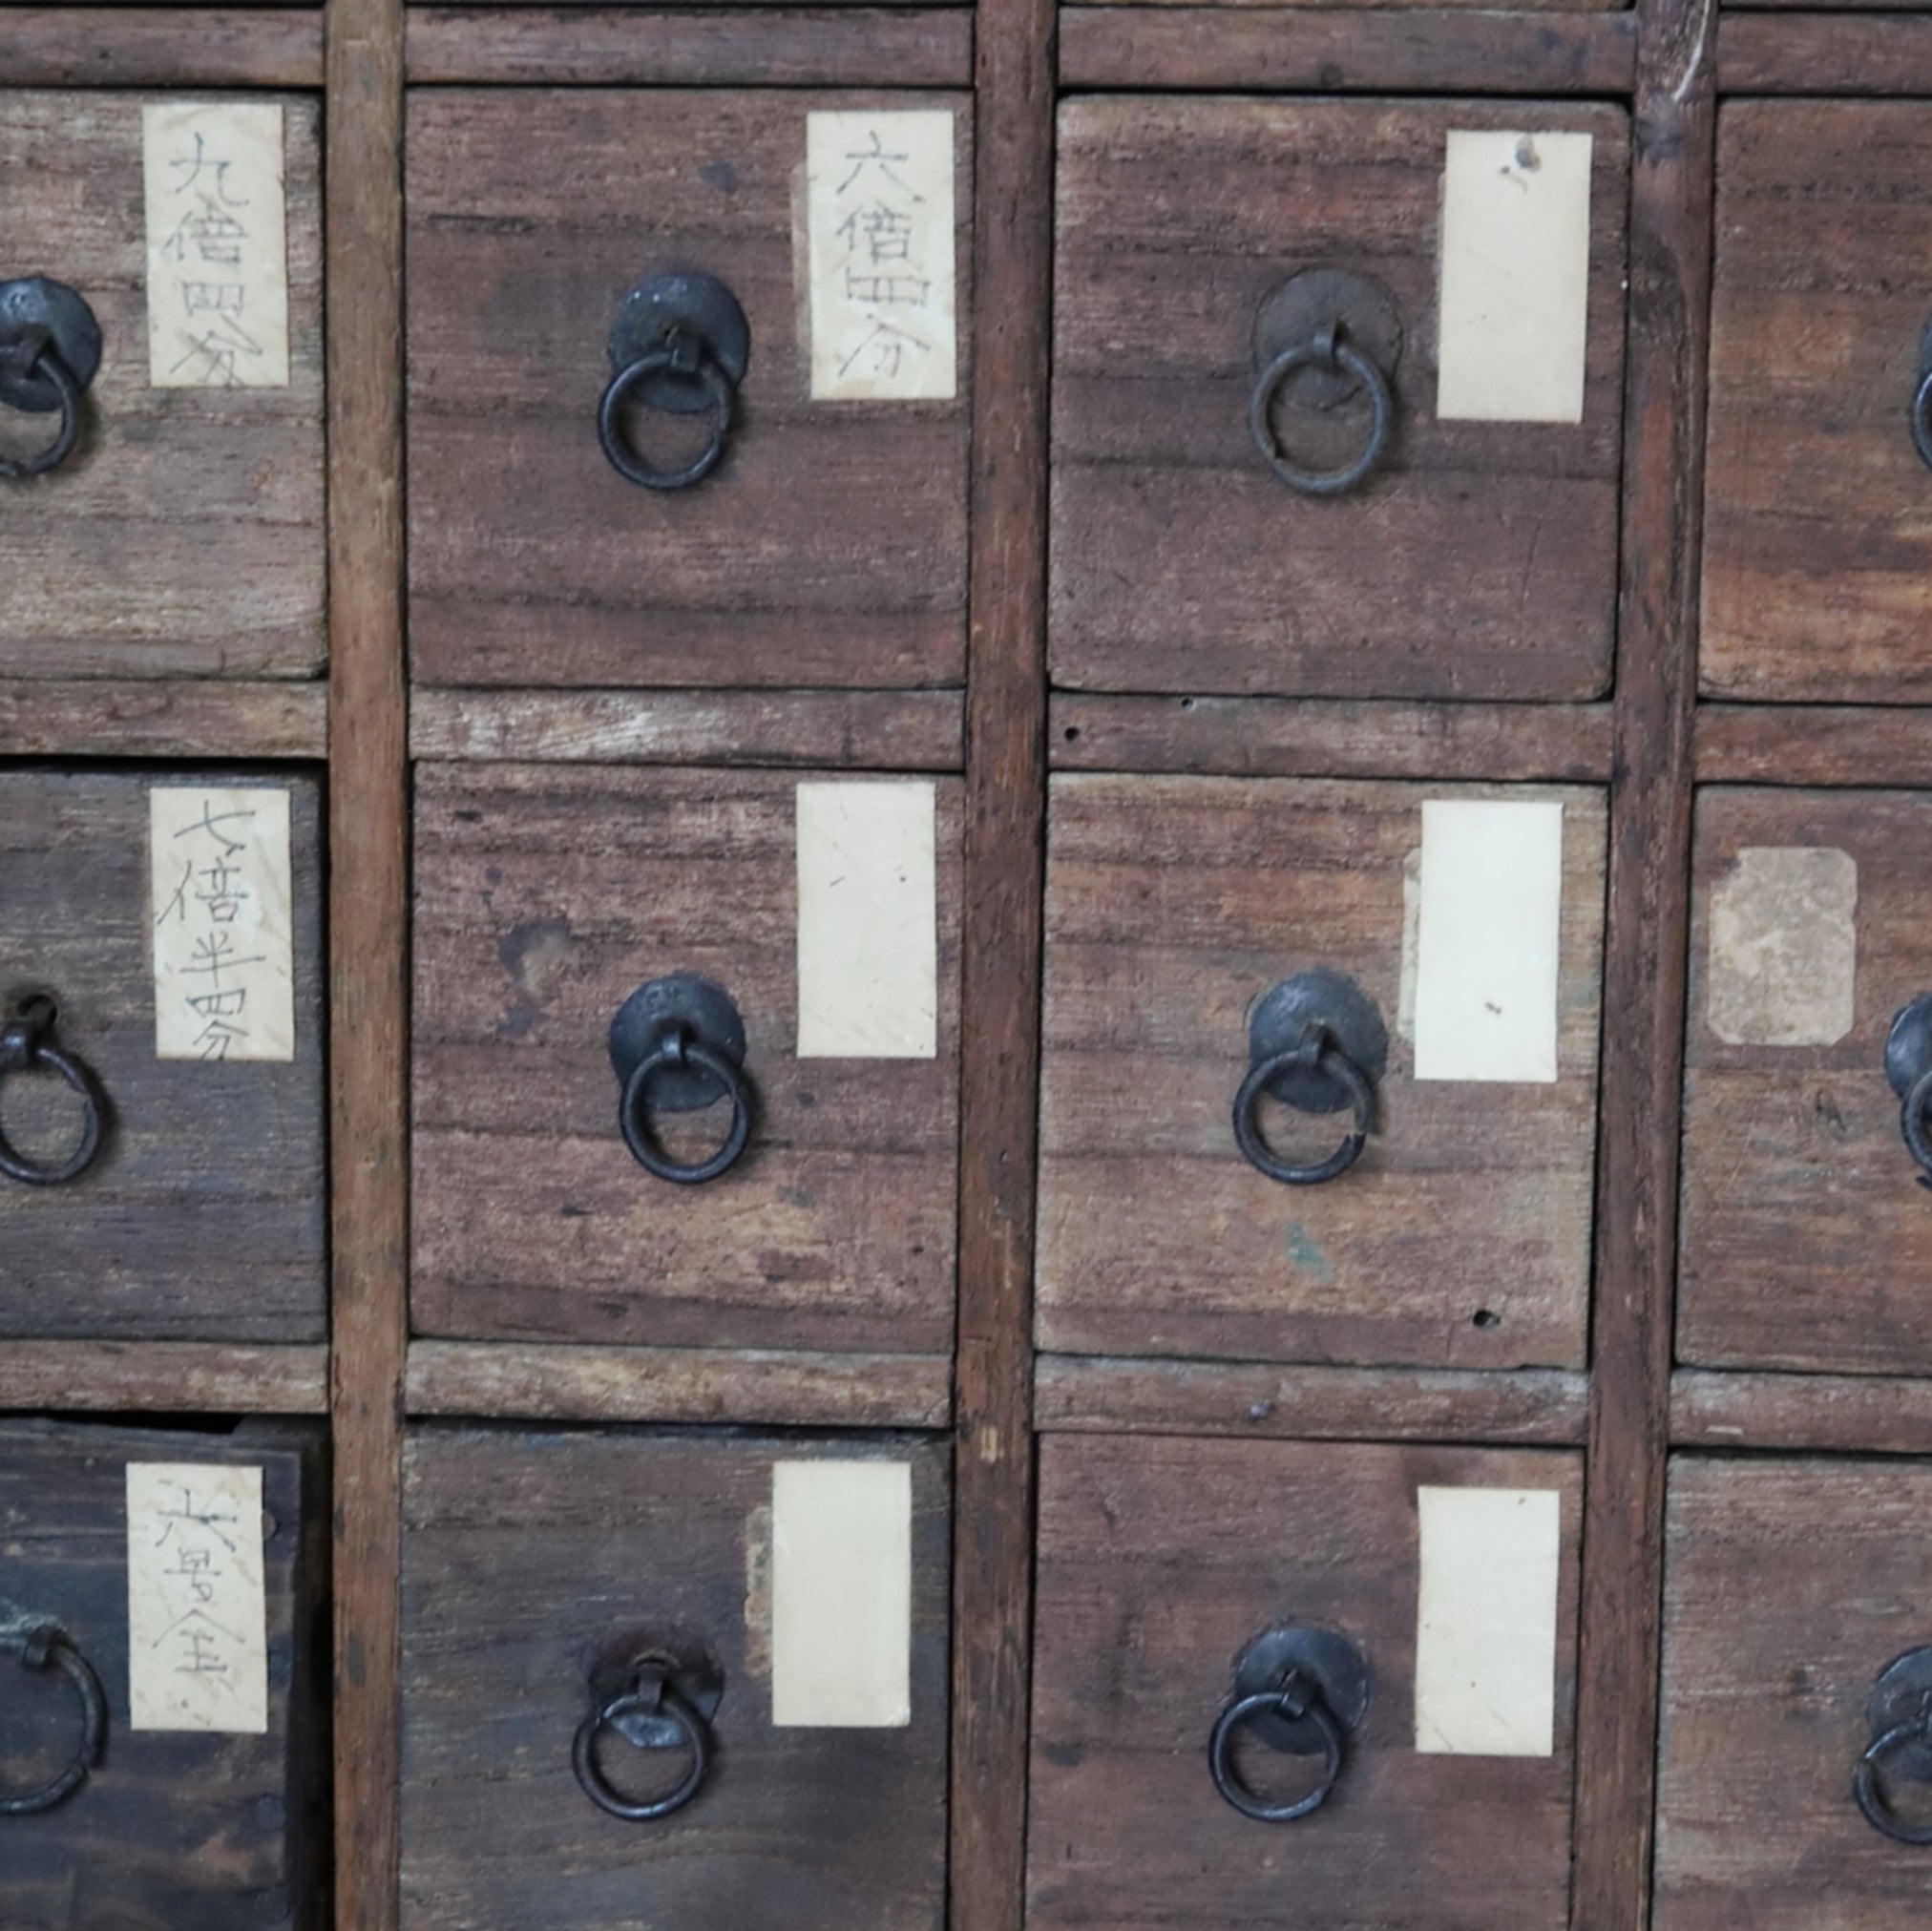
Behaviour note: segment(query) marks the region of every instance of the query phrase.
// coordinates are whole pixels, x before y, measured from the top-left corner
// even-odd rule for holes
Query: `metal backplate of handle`
[[[19,480],[45,474],[71,456],[80,433],[81,398],[96,375],[102,353],[102,334],[91,307],[75,290],[47,277],[30,277],[0,283],[0,405],[24,414],[58,414],[59,420],[52,439],[31,457],[0,457],[0,480]]]
[[[1888,1081],[1900,1102],[1900,1131],[1903,1142],[1921,1169],[1921,1184],[1932,1189],[1932,994],[1922,994],[1903,1006],[1893,1018],[1884,1051],[1884,1068]]]
[[[1284,1822],[1306,1817],[1325,1802],[1344,1771],[1348,1740],[1366,1715],[1372,1691],[1367,1662],[1360,1648],[1342,1632],[1311,1624],[1288,1624],[1266,1630],[1251,1640],[1236,1661],[1232,1690],[1210,1732],[1208,1754],[1210,1776],[1221,1797],[1244,1816],[1258,1821]],[[1281,1800],[1261,1796],[1244,1777],[1234,1763],[1235,1743],[1244,1734],[1276,1752],[1302,1757],[1320,1755],[1323,1763],[1312,1786]]]
[[[736,413],[737,393],[749,366],[749,325],[733,292],[716,278],[696,272],[659,275],[642,279],[625,296],[608,335],[608,352],[612,372],[600,400],[598,422],[602,451],[619,473],[639,486],[659,491],[679,491],[699,482],[715,468],[724,454]],[[711,413],[710,436],[698,453],[681,466],[661,469],[640,453],[626,420],[633,405],[675,415]]]
[[[1924,1823],[1909,1823],[1893,1809],[1887,1791],[1900,1784],[1932,1785],[1932,1647],[1921,1647],[1899,1656],[1879,1674],[1865,1710],[1872,1738],[1859,1757],[1854,1773],[1854,1795],[1861,1813],[1874,1829],[1902,1843],[1932,1845],[1932,1810]]]
[[[1284,1185],[1312,1185],[1335,1179],[1356,1162],[1376,1125],[1376,1086],[1385,1071],[1388,1046],[1386,1027],[1373,999],[1347,975],[1318,967],[1277,983],[1253,1005],[1249,1023],[1250,1064],[1233,1101],[1232,1124],[1237,1146],[1258,1172]],[[1319,1162],[1298,1165],[1280,1156],[1262,1135],[1258,1114],[1265,1096],[1298,1111],[1320,1116],[1350,1110],[1353,1126],[1332,1153]]]
[[[573,1772],[582,1791],[601,1811],[627,1821],[650,1821],[671,1816],[697,1798],[717,1753],[711,1727],[724,1693],[724,1670],[704,1648],[685,1641],[666,1644],[640,1639],[594,1664],[587,1674],[591,1707],[573,1738]],[[636,1752],[684,1758],[679,1778],[652,1795],[635,1797],[620,1791],[603,1769],[605,1738],[615,1735]]]

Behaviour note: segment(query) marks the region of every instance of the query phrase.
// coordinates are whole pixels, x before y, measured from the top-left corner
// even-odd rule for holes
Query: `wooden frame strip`
[[[164,1410],[219,1414],[322,1415],[328,1409],[328,1351],[324,1345],[268,1346],[182,1342],[47,1341],[10,1340],[0,1345],[0,1409],[109,1412]]]
[[[1717,87],[1722,94],[1909,96],[1932,94],[1932,20],[1922,12],[1748,10],[1725,8],[1717,34]]]
[[[1670,1438],[1679,1447],[1932,1456],[1932,1380],[1899,1376],[1860,1376],[1679,1370],[1671,1378]]]
[[[168,8],[127,8],[109,12],[91,7],[45,8],[0,6],[0,73],[10,88],[317,88],[324,80],[324,20],[320,11],[259,8],[188,11]]]
[[[1917,787],[1932,784],[1932,709],[1802,705],[1736,705],[1700,704],[1695,721],[1695,767],[1699,783],[1735,783],[1793,787]]]
[[[325,684],[313,683],[143,681],[108,682],[0,680],[0,755],[181,759],[294,758],[321,761],[327,753],[327,694]]]

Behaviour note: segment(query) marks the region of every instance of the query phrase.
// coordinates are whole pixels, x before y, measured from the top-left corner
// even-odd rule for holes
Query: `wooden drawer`
[[[966,95],[739,92],[521,92],[416,94],[409,108],[410,618],[415,676],[435,684],[918,686],[964,681],[968,347],[950,361],[930,321],[941,283],[957,260],[957,315],[969,311],[971,113]],[[672,491],[634,486],[599,451],[599,400],[615,370],[608,343],[621,303],[641,277],[698,270],[727,284],[749,325],[748,360],[722,462],[695,486]],[[925,213],[944,198],[943,177],[920,196],[901,121],[878,119],[843,177],[867,262],[854,268],[900,372],[951,370],[949,395],[928,400],[815,398],[806,235],[820,219],[795,220],[814,115],[866,108],[953,116],[955,247]],[[666,469],[704,448],[714,417],[624,410],[620,432]]]
[[[1628,125],[1609,106],[1135,98],[1073,99],[1060,109],[1052,427],[1051,669],[1057,683],[1077,688],[1446,698],[1582,699],[1607,687],[1615,626]],[[1391,382],[1391,425],[1384,453],[1345,494],[1306,495],[1272,474],[1250,421],[1263,370],[1339,314],[1343,332]],[[1307,470],[1335,472],[1366,449],[1373,422],[1365,386],[1314,366],[1282,374],[1269,423],[1278,448]],[[1486,196],[1489,176],[1506,176],[1559,231],[1511,288],[1564,315],[1493,367],[1498,316],[1512,300],[1468,265],[1476,251],[1505,257],[1544,229]],[[1299,321],[1275,330],[1262,313],[1291,278],[1334,269],[1370,283],[1342,303],[1312,291]],[[1438,245],[1446,179],[1466,213],[1452,269]],[[1451,274],[1451,328],[1438,326],[1443,273]],[[1537,409],[1570,420],[1499,420]]]
[[[959,788],[957,781],[815,780],[770,772],[479,766],[423,767],[417,788],[413,1323],[429,1334],[943,1354],[951,1348],[956,1183]],[[724,992],[741,1018],[751,1125],[743,1158],[706,1184],[668,1184],[626,1151],[612,1022],[641,987],[690,973]],[[714,1079],[709,1108],[683,1116],[662,1108],[672,1088],[649,1075],[641,1123],[678,1160],[696,1165],[726,1140],[730,1112]],[[861,1012],[847,1011],[837,956],[841,931],[859,949]]]
[[[1051,1437],[1042,1444],[1028,1868],[1029,1922],[1034,1926],[1221,1928],[1275,1921],[1499,1931],[1561,1931],[1567,1920],[1581,1456],[1567,1454],[1144,1438]],[[1327,1801],[1302,1818],[1272,1823],[1244,1816],[1216,1791],[1210,1748],[1237,1696],[1278,1688],[1282,1659],[1300,1653],[1339,1718],[1342,1763]],[[1320,1788],[1324,1765],[1316,1736],[1268,1749],[1266,1711],[1228,1723],[1235,1792],[1284,1804]],[[1275,1656],[1250,1651],[1256,1636],[1278,1629],[1327,1633],[1285,1640]]]
[[[254,1931],[266,1922],[320,1931],[327,1914],[326,1516],[319,1437],[258,1423],[230,1436],[11,1421],[0,1431],[0,1801],[44,1795],[72,1773],[85,1773],[52,1807],[0,1816],[0,1921],[12,1931]],[[52,1630],[57,1638],[22,1669],[32,1632]],[[97,1723],[90,1718],[81,1683],[90,1676],[100,1699]],[[260,1518],[240,1521],[258,1470]],[[131,1647],[131,1605],[138,1601],[142,1641]],[[193,1687],[184,1709],[170,1694],[184,1674]],[[140,1689],[142,1727],[135,1727],[132,1695]],[[159,1711],[181,1728],[149,1727]],[[200,1693],[219,1674],[220,1692]]]
[[[1878,1680],[1898,1659],[1932,1641],[1932,1551],[1923,1529],[1932,1500],[1932,1470],[1912,1461],[1675,1458],[1671,1469],[1667,1537],[1663,1686],[1653,1921],[1657,1931],[1815,1931],[1825,1925],[1900,1931],[1924,1921],[1927,1851],[1894,1839],[1861,1816],[1854,1781],[1863,1754],[1900,1719],[1923,1726],[1920,1696],[1932,1674],[1916,1663],[1892,1677],[1880,1700],[1885,1723],[1875,1732],[1871,1708]],[[1870,1796],[1878,1813],[1927,1831],[1932,1806],[1922,1783],[1932,1767],[1921,1732],[1917,1756],[1908,1738],[1880,1753]]]
[[[1038,1333],[1042,1348],[1080,1353],[1493,1367],[1583,1362],[1588,1295],[1606,819],[1595,790],[1061,775],[1050,789]],[[1323,1185],[1276,1181],[1244,1158],[1231,1123],[1238,1095],[1256,1065],[1254,1022],[1270,1032],[1266,1053],[1294,1046],[1316,1018],[1354,1034],[1361,998],[1386,1042],[1386,1070],[1372,1084],[1371,1132],[1356,1163]],[[1347,1141],[1352,1102],[1324,1055],[1326,1115],[1292,1112],[1261,1096],[1250,1116],[1277,1159],[1314,1165]],[[1288,1030],[1270,1025],[1273,989],[1310,972],[1344,976],[1354,993],[1321,987]],[[1482,920],[1538,969],[1503,982],[1466,942]],[[1518,908],[1486,892],[1472,865],[1531,880]],[[1416,1013],[1426,1004],[1426,1079],[1417,1079]],[[1504,1025],[1489,996],[1523,1008]]]
[[[0,772],[0,1026],[16,1024],[24,1002],[51,998],[57,1014],[45,1044],[96,1077],[101,1097],[89,1103],[38,1047],[29,1067],[0,1067],[0,1129],[14,1154],[44,1172],[81,1148],[90,1107],[102,1125],[96,1157],[67,1184],[28,1184],[0,1171],[0,1336],[317,1341],[326,1335],[326,1186],[320,832],[317,788],[309,779],[172,769],[150,775],[17,767]],[[152,863],[157,809],[177,820],[161,872]],[[165,933],[171,967],[158,976],[155,948]],[[285,1049],[292,1058],[244,1059],[243,1052]],[[276,906],[286,863],[287,907]]]
[[[949,1480],[947,1443],[898,1437],[769,1439],[735,1433],[566,1434],[436,1428],[412,1435],[406,1449],[402,1697],[403,1926],[542,1931],[675,1924],[696,1931],[937,1931],[945,1910]],[[637,1681],[641,1657],[648,1684],[669,1685],[668,1723],[638,1743],[595,1716]],[[591,1789],[642,1802],[682,1788],[693,1772],[692,1729],[705,1738],[707,1766],[688,1802],[659,1818],[609,1815]],[[830,1615],[843,1622],[838,1639],[819,1649],[814,1633]]]
[[[301,95],[231,98],[226,105],[281,115],[286,275],[286,384],[252,386],[274,376],[274,252],[268,240],[235,232],[271,214],[273,145],[226,153],[215,133],[157,136],[154,180],[144,171],[144,112],[167,99],[95,93],[0,93],[0,173],[8,183],[3,278],[51,277],[82,297],[99,328],[99,371],[80,399],[75,451],[49,473],[0,482],[7,531],[7,567],[0,571],[0,677],[310,677],[326,661],[320,100]],[[58,416],[0,407],[0,457],[30,458],[52,444]],[[180,294],[180,333],[203,344],[178,358],[150,346],[151,318]],[[174,201],[200,204],[173,260],[168,233],[149,234],[148,199],[172,218]],[[148,271],[151,240],[166,264]]]

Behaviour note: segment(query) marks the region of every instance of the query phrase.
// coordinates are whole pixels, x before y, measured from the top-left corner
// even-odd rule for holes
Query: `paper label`
[[[1563,807],[1561,801],[1427,800],[1422,807],[1422,851],[1415,994],[1415,1076],[1418,1080],[1552,1082],[1556,1080],[1559,943],[1563,867]]]
[[[772,1723],[780,1727],[903,1728],[911,1722],[912,1506],[911,1467],[895,1462],[815,1460],[776,1463],[772,1469],[771,1661]]]
[[[131,1725],[134,1730],[264,1733],[268,1728],[267,1656],[262,1469],[249,1465],[131,1463],[126,1468]]]
[[[1592,136],[1587,134],[1451,131],[1447,137],[1439,265],[1438,419],[1577,423],[1582,419],[1586,372]]]
[[[156,787],[150,792],[150,909],[153,935],[157,1056],[163,1060],[291,1061],[294,1056],[289,791],[282,787]]]
[[[1561,1499],[1557,1491],[1420,1487],[1417,1493],[1421,1550],[1416,1657],[1416,1748],[1419,1753],[1510,1756],[1550,1756],[1554,1752],[1557,1619],[1561,1543]]]
[[[796,793],[797,883],[797,1055],[801,1058],[935,1058],[937,1048],[936,790],[933,782],[801,783]]]
[[[1741,1045],[1802,1046],[1834,1044],[1852,1032],[1856,1014],[1858,867],[1850,852],[1835,848],[1741,848],[1730,871],[1715,882],[1711,891],[1706,1018],[1711,1031],[1719,1040]]]
[[[285,237],[284,115],[277,102],[154,104],[143,109],[150,383],[157,388],[278,388],[289,385],[287,255]]]
[[[875,400],[951,399],[956,388],[954,161],[954,115],[951,111],[817,112],[808,114],[807,206],[811,396],[815,399]]]

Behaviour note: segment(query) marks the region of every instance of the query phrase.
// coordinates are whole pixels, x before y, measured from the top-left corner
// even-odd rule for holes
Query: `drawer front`
[[[1029,1922],[1035,1926],[1221,1928],[1281,1921],[1358,1925],[1559,1931],[1567,1921],[1580,1457],[1569,1454],[1058,1436],[1042,1444],[1028,1869]],[[1251,1681],[1272,1686],[1296,1642],[1340,1711],[1341,1766],[1325,1803],[1292,1822],[1256,1821],[1222,1798],[1209,1769],[1218,1724]],[[1320,1787],[1327,1767],[1318,1739],[1289,1736],[1273,1749],[1261,1712],[1237,1719],[1226,1768],[1239,1795],[1286,1805]],[[1250,1646],[1271,1630],[1289,1632],[1278,1654]],[[1450,1676],[1483,1712],[1460,1703]],[[1472,1583],[1489,1562],[1491,1587]]]
[[[41,1797],[76,1769],[85,1774],[48,1808],[0,1815],[0,1921],[11,1931],[256,1931],[266,1922],[315,1931],[327,1922],[326,1532],[319,1439],[281,1427],[222,1436],[11,1422],[0,1427],[0,1802]],[[266,1697],[263,1730],[134,1728],[131,1695],[137,1681],[145,1699],[199,1661],[198,1685],[220,1671],[240,1699]],[[260,1471],[262,1516],[243,1523],[226,1488],[235,1470]],[[162,1464],[136,1515],[131,1547],[129,1467]],[[131,1650],[131,1560],[141,1565],[143,1642]],[[221,1697],[194,1696],[196,1718],[231,1723]],[[203,1625],[193,1605],[200,1589],[214,1596],[221,1626]],[[186,1621],[166,1629],[158,1654],[144,1635],[186,1604]],[[261,1580],[261,1600],[233,1594],[244,1564]],[[27,1644],[37,1630],[54,1634],[26,1669]],[[153,1586],[169,1599],[158,1623],[145,1592]],[[100,1700],[92,1717],[81,1685],[89,1678]]]
[[[1611,662],[1616,592],[1628,121],[1610,107],[1089,97],[1060,109],[1052,450],[1051,664],[1057,683],[1079,688],[1448,698],[1580,699],[1606,689]],[[1335,318],[1391,388],[1387,439],[1362,481],[1337,495],[1306,494],[1272,473],[1250,421],[1262,370]],[[1375,422],[1363,381],[1311,365],[1281,374],[1267,422],[1277,450],[1298,469],[1334,473],[1367,453]],[[1512,296],[1470,261],[1531,246],[1517,294],[1552,311],[1511,362],[1538,374],[1518,384],[1481,350]],[[1549,248],[1487,198],[1488,131],[1528,205],[1545,162],[1558,188]],[[1466,213],[1453,274],[1450,367],[1438,341],[1445,170]],[[1358,284],[1341,301],[1301,281],[1288,320],[1267,305],[1292,277],[1341,270]],[[1535,409],[1571,420],[1463,419]]]
[[[1062,775],[1050,791],[1038,1334],[1042,1348],[1081,1353],[1494,1367],[1583,1362],[1588,1292],[1606,817],[1594,790]],[[1368,1081],[1370,1132],[1354,1164],[1321,1185],[1274,1178],[1243,1156],[1232,1120],[1251,1072],[1321,1023],[1374,1075],[1363,1029],[1383,1039],[1386,1067]],[[1299,1096],[1338,1111],[1292,1110],[1260,1089],[1246,1111],[1263,1155],[1305,1170],[1345,1152],[1356,1114],[1326,1056],[1327,1088]],[[1537,971],[1517,975],[1469,943],[1486,924]],[[1493,1042],[1477,1035],[1521,1000],[1523,1028]],[[1484,889],[1499,870],[1526,881],[1519,903]],[[1257,1045],[1279,998],[1309,996]],[[1426,1006],[1426,1078],[1417,1079],[1418,1020]],[[1515,1060],[1516,1047],[1536,1052],[1539,1027],[1546,1068]]]
[[[918,400],[815,396],[807,237],[845,231],[839,286],[872,300],[848,349],[896,393],[949,362],[934,325],[956,262],[957,316],[969,315],[971,113],[966,95],[704,92],[440,92],[413,96],[409,111],[410,637],[415,676],[437,684],[916,686],[964,681],[968,355],[962,332],[949,395]],[[615,374],[609,341],[621,303],[641,278],[693,270],[725,283],[748,325],[748,356],[718,467],[689,488],[636,486],[598,449],[599,399]],[[717,416],[623,405],[616,430],[650,464],[667,472],[705,448]],[[826,175],[803,219],[809,120],[863,108],[881,115],[850,135],[850,166]],[[954,240],[929,213],[944,198],[942,131],[934,180],[914,174],[905,113],[952,115]]]
[[[65,1184],[39,1184],[0,1170],[0,1335],[307,1342],[326,1335],[326,1189],[320,829],[317,788],[308,779],[170,770],[149,775],[18,768],[0,772],[0,1022],[16,1026],[23,1003],[51,999],[55,1017],[27,1066],[0,1064],[0,1130],[12,1156],[44,1173],[82,1151],[90,1115],[101,1125],[95,1157]],[[45,1048],[98,1082],[99,1099],[88,1101]],[[170,814],[165,857],[154,857],[156,810]],[[292,1058],[248,1059],[243,1052],[285,1050]],[[167,973],[157,973],[157,942],[165,939]]]
[[[1932,600],[1932,473],[1914,444],[1914,399],[1928,367],[1921,343],[1932,316],[1932,214],[1919,189],[1932,166],[1932,115],[1920,103],[1759,101],[1727,104],[1720,115],[1704,556],[1701,676],[1709,695],[1754,700],[1926,703],[1932,696],[1932,658],[1923,641]]]
[[[1670,1481],[1654,1914],[1656,1931],[1806,1931],[1841,1925],[1862,1931],[1904,1931],[1924,1921],[1927,1850],[1898,1840],[1861,1816],[1857,1787],[1861,1756],[1891,1734],[1900,1707],[1908,1732],[1874,1754],[1866,1798],[1879,1819],[1926,1832],[1932,1812],[1922,1693],[1932,1677],[1922,1656],[1878,1684],[1889,1665],[1932,1641],[1932,1553],[1923,1529],[1932,1500],[1932,1470],[1909,1461],[1677,1458]]]
[[[1901,1134],[1901,1098],[1888,1079],[1887,1045],[1894,1016],[1932,990],[1932,948],[1922,927],[1932,833],[1932,795],[1797,790],[1706,788],[1697,798],[1677,1350],[1686,1362],[1714,1366],[1918,1373],[1932,1369],[1932,1228],[1918,1165]],[[1932,1068],[1916,1018],[1900,1024],[1901,1075]]]
[[[403,1596],[403,1918],[409,1931],[601,1931],[609,1925],[681,1925],[695,1931],[936,1931],[942,1921],[946,1850],[948,1461],[944,1443],[907,1438],[764,1439],[738,1434],[536,1434],[454,1429],[419,1431],[407,1446]],[[683,1789],[693,1774],[692,1731],[703,1732],[706,1767],[688,1799],[662,1816],[633,1820],[607,1812],[591,1791],[642,1804]],[[631,1691],[641,1670],[669,1724],[632,1740],[621,1710],[599,1726],[597,1713]],[[844,1595],[852,1648],[811,1654],[813,1624]]]
[[[98,371],[79,398],[74,451],[48,473],[0,481],[8,535],[7,568],[0,572],[0,677],[308,677],[326,659],[320,100],[302,95],[228,96],[225,107],[252,120],[239,135],[212,109],[204,126],[188,120],[144,143],[144,110],[175,105],[167,97],[70,93],[0,93],[0,171],[7,182],[7,253],[0,279],[48,277],[81,298],[98,328]],[[55,394],[49,388],[32,413],[0,405],[0,458],[33,458],[56,440]],[[282,335],[271,229],[280,198],[284,238],[286,383],[271,387]],[[273,115],[282,120],[281,181],[274,180]],[[151,350],[151,317],[167,343]]]
[[[760,772],[486,766],[425,767],[419,774],[416,851],[413,1316],[426,1333],[745,1347],[944,1352],[951,1348],[956,1183],[959,788],[957,780],[820,780]],[[726,996],[741,1023],[748,1133],[741,1159],[703,1185],[667,1182],[628,1151],[615,1060],[612,1022],[642,988],[694,974]],[[672,1112],[673,1083],[650,1074],[633,1101],[632,1125],[688,1166],[726,1144],[734,1112],[714,1081],[703,1111]],[[840,934],[864,955],[841,963]]]

